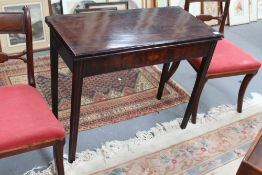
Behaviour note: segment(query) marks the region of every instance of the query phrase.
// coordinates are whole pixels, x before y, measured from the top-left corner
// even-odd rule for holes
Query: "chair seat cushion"
[[[221,74],[222,75],[226,74],[235,73],[251,70],[259,69],[261,65],[261,63],[250,55],[229,41],[225,39],[222,40],[218,42],[213,56],[208,70],[207,76],[213,75],[217,75]],[[196,58],[198,59],[194,59],[190,60],[190,63],[198,70],[200,67],[200,63],[201,65],[202,58]]]
[[[38,91],[34,88],[28,85],[15,85],[13,86],[8,86],[0,87],[0,153],[34,144],[42,143],[48,141],[59,139],[65,138],[65,131],[61,123],[58,121],[50,110],[47,104],[43,98]]]

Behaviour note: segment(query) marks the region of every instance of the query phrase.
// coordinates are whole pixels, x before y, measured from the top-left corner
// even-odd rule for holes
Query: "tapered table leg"
[[[70,126],[70,130],[69,149],[69,157],[68,161],[71,163],[75,160],[75,156],[77,143],[78,131],[79,121],[80,113],[81,99],[83,80],[83,64],[80,62],[75,62],[73,67],[72,78],[72,87],[71,106]]]
[[[54,48],[51,43],[50,48],[50,57],[51,75],[51,87],[52,105],[52,111],[54,115],[58,118],[58,53],[55,48]]]
[[[209,52],[207,56],[208,57],[204,57],[202,62],[200,68],[192,93],[187,107],[185,113],[180,127],[183,129],[185,129],[188,123],[193,110],[193,108],[196,103],[197,98],[200,94],[202,91],[206,80],[205,79],[210,63],[216,46],[217,41],[214,41],[210,46]]]
[[[168,72],[170,64],[170,62],[168,63],[164,63],[161,76],[158,90],[157,95],[157,99],[160,100],[162,96],[164,87],[165,85],[166,80],[168,76]]]

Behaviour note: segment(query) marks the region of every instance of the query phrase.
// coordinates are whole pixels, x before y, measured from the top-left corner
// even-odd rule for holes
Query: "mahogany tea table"
[[[46,22],[50,29],[50,50],[51,72],[52,108],[53,113],[58,116],[58,53],[72,72],[72,86],[69,147],[69,163],[75,160],[77,141],[83,78],[89,76],[127,69],[177,61],[202,57],[201,73],[197,77],[181,126],[184,130],[189,120],[197,95],[203,87],[203,82],[211,60],[217,42],[224,36],[179,7],[166,7],[164,8],[140,9],[85,14],[59,15],[46,17]],[[165,84],[166,72],[163,72],[160,82]],[[173,67],[169,68],[169,64],[164,64],[167,68],[162,70],[168,71],[172,73]]]

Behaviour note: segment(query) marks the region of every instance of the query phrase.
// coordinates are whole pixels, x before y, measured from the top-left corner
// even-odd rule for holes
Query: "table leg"
[[[167,77],[170,64],[171,63],[164,63],[161,76],[158,90],[157,95],[157,99],[160,100],[162,96],[164,87]]]
[[[77,143],[78,131],[79,121],[80,113],[81,99],[83,80],[83,65],[81,62],[77,62],[75,63],[74,63],[72,75],[72,87],[71,106],[70,126],[70,130],[69,149],[69,157],[68,161],[71,163],[75,160],[75,156]]]
[[[52,105],[52,111],[54,115],[58,118],[58,53],[54,47],[55,46],[50,45],[50,57],[51,75],[51,87]]]
[[[206,80],[205,81],[206,74],[208,70],[213,54],[217,43],[217,41],[214,41],[210,46],[209,52],[207,56],[208,57],[204,57],[199,70],[191,96],[186,110],[180,127],[183,129],[185,129],[189,121],[191,115],[198,96],[199,96],[202,91]]]

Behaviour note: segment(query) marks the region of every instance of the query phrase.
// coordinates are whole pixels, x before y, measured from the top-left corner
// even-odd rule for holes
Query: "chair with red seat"
[[[208,70],[205,83],[209,79],[224,77],[241,75],[245,75],[240,87],[238,95],[237,110],[240,114],[242,112],[242,108],[244,95],[247,87],[252,78],[255,76],[261,66],[261,63],[250,55],[229,41],[224,39],[217,43],[217,45],[212,59]],[[220,12],[221,16],[217,18],[220,25],[219,32],[224,33],[224,27],[227,15],[228,15],[230,0],[217,0],[220,5]],[[193,59],[189,61],[193,68],[198,72],[200,68],[200,64],[203,58],[198,59]],[[199,99],[201,94],[199,94],[198,98],[197,103],[194,108],[192,115],[192,122],[196,124],[196,119]],[[210,15],[199,15],[198,18],[204,21],[209,21],[207,20],[216,19],[214,17],[209,19]],[[192,0],[186,0],[185,6],[185,10],[189,11],[189,5]],[[223,11],[222,5],[223,7],[223,1],[226,3]],[[211,0],[204,0],[209,1]]]
[[[6,54],[0,51],[0,64],[11,59],[20,59],[27,63],[28,81],[28,85],[24,84],[19,85],[3,86],[0,87],[0,158],[11,156],[18,154],[45,147],[53,146],[56,168],[59,175],[64,175],[63,158],[63,149],[65,141],[65,131],[61,123],[58,121],[50,110],[46,102],[35,87],[33,63],[32,33],[30,12],[27,6],[25,6],[22,13],[18,12],[0,13],[0,34],[20,33],[25,34],[26,40],[26,50],[20,53],[12,54]],[[26,58],[20,58],[25,55]]]
[[[247,87],[252,78],[256,75],[261,65],[261,63],[250,55],[229,41],[225,39],[218,42],[211,61],[204,83],[206,83],[208,79],[240,75],[245,75],[239,90],[238,97],[237,110],[240,114],[242,111],[243,98]],[[189,6],[191,2],[201,2],[201,15],[197,16],[197,18],[203,21],[218,20],[219,26],[219,32],[224,34],[224,27],[227,16],[229,10],[230,0],[217,0],[219,7],[219,16],[204,15],[204,2],[213,1],[215,0],[185,0],[185,10],[189,12]],[[192,59],[188,61],[192,66],[196,72],[200,72],[200,68],[202,57],[197,59]],[[193,109],[191,121],[196,124],[196,119],[197,115],[198,105],[201,94],[201,92],[197,95],[197,100]],[[179,63],[173,63],[170,69],[171,69],[169,75],[165,75],[169,78],[164,81],[166,82],[170,78],[177,68]],[[162,91],[163,87],[159,85],[158,98],[159,100],[162,95]],[[225,4],[223,9],[223,3]]]

